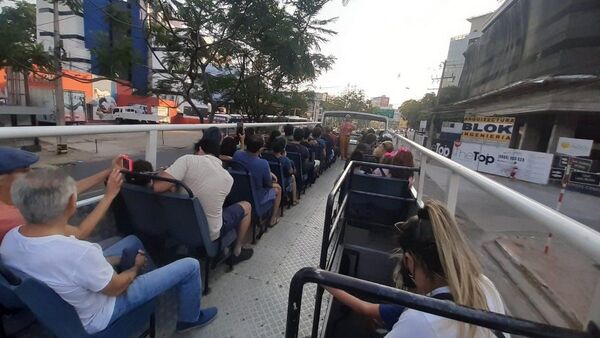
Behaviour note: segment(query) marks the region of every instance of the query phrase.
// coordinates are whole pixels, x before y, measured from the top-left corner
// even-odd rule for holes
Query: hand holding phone
[[[244,129],[243,122],[238,122],[237,125],[236,131],[236,135],[243,135],[244,133]]]

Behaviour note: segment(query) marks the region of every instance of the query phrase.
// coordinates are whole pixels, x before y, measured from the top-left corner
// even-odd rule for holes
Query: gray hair
[[[31,224],[45,224],[58,218],[65,210],[68,204],[70,198],[76,191],[76,185],[74,180],[62,170],[53,168],[35,169],[17,178],[12,185],[11,192],[11,198],[13,203],[19,210],[27,222]]]

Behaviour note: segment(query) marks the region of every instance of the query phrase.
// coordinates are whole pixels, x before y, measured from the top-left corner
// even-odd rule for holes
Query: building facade
[[[471,24],[470,32],[467,34],[451,38],[448,53],[446,60],[446,66],[443,73],[443,80],[442,87],[458,86],[465,61],[464,53],[466,52],[469,46],[477,41],[481,37],[483,28],[486,22],[492,17],[493,13],[489,13],[483,15],[467,19]]]
[[[556,151],[560,137],[594,140],[591,159],[600,159],[600,66],[600,30],[598,25],[600,14],[600,3],[596,0],[512,0],[504,3],[485,24],[481,38],[469,47],[465,54],[466,61],[460,81],[463,100],[455,105],[464,109],[466,114],[515,117],[516,121],[511,148],[552,153]]]
[[[374,107],[384,108],[388,108],[390,105],[390,98],[384,95],[381,96],[372,98],[371,101],[371,105]]]

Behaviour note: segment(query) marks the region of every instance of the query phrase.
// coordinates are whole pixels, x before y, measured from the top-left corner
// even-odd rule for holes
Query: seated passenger
[[[294,132],[295,128],[290,124],[286,124],[283,129],[284,129],[284,134],[287,142],[290,142],[294,140],[293,137]]]
[[[11,199],[10,192],[13,182],[20,176],[31,171],[30,166],[34,164],[39,160],[39,156],[33,153],[14,148],[6,147],[0,147],[0,241],[4,238],[5,234],[10,230],[25,223],[25,220],[18,209],[14,206]],[[85,239],[89,237],[98,223],[100,219],[94,219],[91,213],[78,227],[69,225],[66,229],[68,235],[72,235],[79,239]],[[78,195],[104,182],[108,177],[112,169],[107,169],[96,174],[76,182]],[[110,205],[110,201],[105,198],[96,207],[100,212],[104,212]],[[120,157],[116,157],[112,162],[113,169],[122,169]]]
[[[394,146],[392,142],[390,141],[386,141],[381,143],[377,146],[373,152],[373,155],[380,161],[385,153],[390,153],[394,151]]]
[[[395,152],[385,152],[381,158],[380,163],[383,164],[392,165],[393,159],[395,155]],[[386,177],[390,177],[389,170],[390,169],[384,168],[377,168],[373,170],[372,174],[376,176]]]
[[[424,208],[406,222],[397,225],[399,231],[398,268],[395,276],[398,287],[407,288],[416,293],[439,299],[448,300],[467,307],[504,314],[505,310],[500,294],[494,285],[482,272],[480,264],[452,215],[439,201],[427,201]],[[403,338],[474,337],[478,338],[499,337],[508,337],[508,335],[445,318],[396,305],[386,304],[375,304],[364,301],[338,289],[326,288],[337,300],[354,310],[383,324],[390,331],[385,337],[390,338]]]
[[[136,279],[146,260],[144,253],[139,247],[132,267],[117,274],[105,256],[112,256],[114,252],[140,243],[134,236],[130,236],[103,252],[99,245],[80,240],[71,235],[67,221],[75,214],[77,195],[75,181],[59,169],[39,169],[22,175],[16,179],[11,190],[12,200],[25,219],[25,224],[8,231],[0,248],[0,257],[9,268],[45,283],[75,309],[87,333],[94,334],[102,330],[125,314],[175,286],[178,292],[178,313],[177,332],[204,326],[213,320],[218,312],[216,308],[200,309],[201,290],[200,267],[197,259],[187,258],[176,261],[159,269],[151,271]],[[118,194],[122,180],[121,174],[115,169],[109,177],[106,194],[111,200]],[[104,213],[96,215],[102,217]]]
[[[222,166],[222,161],[218,158],[220,149],[220,140],[202,138],[194,145],[195,155],[185,155],[179,158],[165,171],[161,172],[160,176],[181,181],[188,186],[199,200],[207,218],[211,240],[216,241],[222,234],[236,228],[238,234],[233,253],[233,260],[235,264],[248,259],[253,255],[253,249],[242,247],[249,242],[248,238],[251,221],[251,206],[249,202],[245,201],[234,204],[223,209],[223,204],[233,185],[233,178]],[[166,192],[176,185],[172,183],[163,181],[154,181],[153,188],[155,192]]]
[[[413,156],[410,150],[404,147],[400,147],[396,153],[392,160],[392,165],[406,167],[414,167]],[[408,180],[411,186],[414,180],[414,172],[409,170],[401,169],[391,169],[390,172],[391,177],[395,178],[404,179]]]
[[[281,188],[277,183],[277,179],[275,175],[271,173],[269,165],[266,160],[259,158],[259,154],[261,153],[264,143],[262,136],[258,135],[252,135],[247,137],[246,144],[246,150],[238,150],[233,157],[234,161],[243,165],[252,175],[257,195],[258,201],[261,205],[266,206],[273,205],[272,216],[270,222],[270,226],[275,226],[279,220],[279,209],[282,193]]]
[[[147,161],[139,159],[133,162],[132,167],[132,172],[141,173],[153,173],[153,167],[151,163]],[[147,186],[151,183],[151,179],[147,177],[126,176],[126,181],[131,184],[143,186]]]
[[[317,144],[318,148],[321,153],[320,158],[327,160],[327,144],[325,140],[321,138],[322,132],[322,128],[317,126],[311,132],[312,137],[313,139]]]
[[[228,161],[226,162],[232,161],[232,158],[238,146],[238,142],[235,137],[230,136],[226,136],[222,141],[221,145],[219,158],[223,161]],[[243,139],[243,134],[237,137],[241,136]]]
[[[304,137],[304,132],[301,128],[294,129],[293,140],[286,145],[286,152],[292,152],[299,153],[300,155],[303,166],[303,172],[308,174],[310,182],[312,182],[315,175],[315,169],[316,165],[314,161],[311,160],[310,155],[308,148],[301,144]]]
[[[278,130],[276,129],[270,132],[269,137],[265,145],[265,148],[268,150],[272,150],[273,143],[277,138],[281,136],[281,132]]]
[[[273,155],[278,158],[282,166],[284,176],[283,179],[282,185],[286,191],[292,193],[292,204],[297,206],[298,202],[297,185],[296,186],[295,172],[293,162],[288,158],[286,156],[285,148],[287,143],[285,137],[278,137],[273,141],[272,146]]]

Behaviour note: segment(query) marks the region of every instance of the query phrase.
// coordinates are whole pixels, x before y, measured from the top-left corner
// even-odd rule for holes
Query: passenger
[[[247,260],[253,255],[253,249],[242,247],[249,242],[248,235],[251,222],[251,206],[249,202],[243,201],[229,206],[223,209],[223,204],[233,185],[233,177],[222,167],[222,163],[219,157],[220,145],[218,140],[202,138],[194,145],[195,155],[185,155],[179,158],[165,171],[161,172],[160,176],[181,181],[188,186],[199,200],[207,218],[211,240],[215,241],[223,234],[233,229],[237,230],[238,236],[234,247],[233,258],[234,264]],[[163,181],[154,181],[153,188],[155,192],[167,192],[176,184]]]
[[[139,173],[153,173],[153,167],[151,163],[147,161],[139,159],[133,162],[132,167],[132,172]],[[147,177],[131,176],[126,176],[126,182],[132,184],[142,186],[149,186],[151,182],[151,179]]]
[[[25,223],[25,220],[19,211],[12,203],[10,192],[13,182],[20,176],[27,173],[31,170],[30,166],[34,164],[39,160],[39,156],[33,153],[9,147],[0,147],[0,241],[4,238],[5,234],[10,230]],[[89,215],[78,227],[69,225],[66,229],[67,233],[79,239],[85,239],[89,237],[100,220]],[[76,182],[78,195],[104,182],[109,176],[111,169],[106,169],[96,174]],[[103,213],[110,205],[111,201],[107,200],[106,196],[97,205],[96,210]],[[120,156],[112,160],[112,169],[122,169]]]
[[[281,136],[281,132],[279,130],[275,129],[269,135],[268,141],[266,143],[265,148],[269,150],[272,150],[273,143],[277,138]]]
[[[373,155],[380,161],[385,153],[390,153],[394,151],[394,146],[392,142],[390,141],[385,141],[378,145],[373,152]]]
[[[181,259],[137,278],[146,261],[144,251],[138,250],[132,267],[120,273],[115,271],[105,256],[111,256],[113,252],[140,242],[134,236],[130,236],[103,252],[99,245],[80,240],[71,235],[67,222],[76,212],[77,189],[75,181],[59,169],[38,169],[19,176],[15,181],[11,190],[12,200],[25,219],[25,224],[9,231],[0,247],[0,256],[7,267],[45,283],[75,309],[87,333],[93,334],[103,330],[125,314],[175,286],[178,292],[178,314],[177,331],[183,331],[204,326],[212,321],[218,312],[216,308],[200,309],[201,289],[201,280],[198,260],[190,258]],[[112,200],[119,192],[122,178],[118,170],[112,170],[105,194]]]
[[[273,208],[272,215],[269,225],[274,226],[279,222],[279,209],[282,193],[281,186],[277,183],[277,179],[275,175],[271,173],[269,165],[267,161],[259,157],[264,145],[263,137],[259,135],[250,135],[246,141],[246,151],[238,150],[233,157],[234,161],[243,165],[252,175],[257,195],[258,201],[261,205],[266,207],[272,204]]]
[[[303,167],[303,172],[307,173],[311,182],[314,182],[315,174],[316,163],[310,159],[310,154],[308,148],[301,144],[304,136],[303,130],[297,127],[294,131],[294,140],[286,145],[286,152],[292,152],[299,153],[300,155]]]
[[[284,134],[286,138],[287,142],[291,142],[295,139],[293,139],[294,129],[293,125],[289,124],[286,124],[284,127]]]
[[[392,165],[406,167],[414,167],[413,156],[409,149],[404,147],[400,147],[393,158]],[[409,170],[403,169],[391,169],[390,171],[391,177],[396,178],[408,180],[411,186],[414,180],[414,172]]]
[[[235,138],[231,136],[228,136],[222,139],[219,158],[223,161],[227,161],[228,162],[232,161],[232,158],[238,146],[238,142]],[[245,134],[241,134],[237,137],[243,138]]]
[[[279,159],[282,166],[284,176],[283,179],[282,185],[286,191],[292,193],[292,205],[297,205],[299,200],[297,192],[297,188],[295,176],[295,171],[293,166],[293,162],[288,158],[287,159],[285,150],[287,142],[285,138],[280,136],[273,141],[272,146],[273,155]]]
[[[407,288],[416,293],[439,299],[448,300],[467,307],[504,314],[505,310],[500,294],[494,285],[482,272],[480,264],[452,215],[439,201],[427,201],[424,208],[405,222],[397,224],[399,235],[399,247],[396,256],[399,260],[395,275],[397,287]],[[364,301],[338,289],[326,288],[337,300],[359,313],[380,322],[390,331],[385,337],[394,338],[482,337],[508,337],[508,335],[445,318],[396,305],[384,304],[375,304]]]
[[[256,134],[255,129],[251,127],[247,127],[249,128],[245,128],[244,132],[245,136],[249,136],[254,135]]]
[[[381,164],[392,165],[393,159],[396,154],[395,152],[385,152],[381,158],[380,162]],[[390,177],[389,170],[390,169],[384,168],[375,168],[377,169],[373,170],[372,174],[376,176],[386,177]]]
[[[340,146],[341,160],[348,160],[348,149],[350,138],[352,133],[356,128],[351,121],[351,115],[347,114],[339,129],[340,136],[339,140]]]
[[[367,133],[362,139],[361,143],[365,143],[369,145],[372,151],[376,146],[377,140],[377,136],[373,133]]]
[[[335,135],[332,132],[330,127],[327,126],[323,128],[323,135],[321,136],[327,143],[328,148],[327,149],[328,153],[327,154],[327,158],[329,162],[332,162],[336,155],[336,143],[337,143]]]

